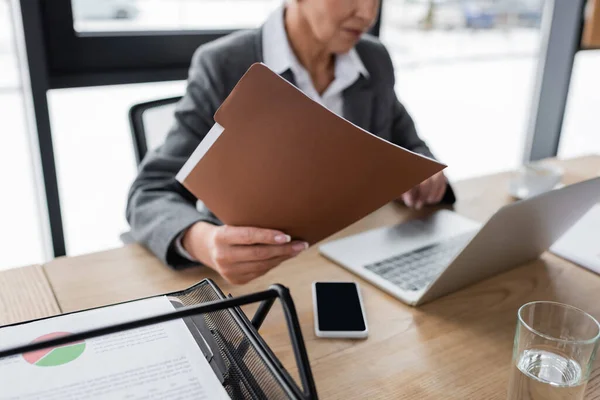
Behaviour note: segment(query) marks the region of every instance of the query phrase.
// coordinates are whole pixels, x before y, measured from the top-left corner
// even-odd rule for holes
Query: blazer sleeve
[[[175,248],[174,241],[183,231],[196,222],[203,221],[220,224],[219,220],[205,207],[196,207],[196,198],[175,179],[177,173],[203,138],[214,124],[213,115],[223,99],[223,90],[220,86],[217,72],[213,64],[206,62],[203,49],[199,48],[193,56],[186,91],[176,108],[174,124],[170,130],[163,145],[155,151],[147,155],[141,164],[138,174],[129,191],[126,216],[131,228],[131,234],[135,240],[145,246],[166,264],[177,269],[196,264],[181,255]]]

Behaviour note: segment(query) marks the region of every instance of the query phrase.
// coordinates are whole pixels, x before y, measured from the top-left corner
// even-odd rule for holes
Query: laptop
[[[323,244],[318,248],[321,254],[408,304],[416,306],[437,298],[489,277],[536,259],[558,239],[600,199],[600,177],[540,194],[502,207],[483,225],[449,210],[440,210],[423,219],[417,219],[393,226],[380,228]]]
[[[600,275],[600,246],[598,242],[600,235],[600,204],[596,204],[578,221],[555,243],[550,248],[551,252],[563,258],[575,263]]]

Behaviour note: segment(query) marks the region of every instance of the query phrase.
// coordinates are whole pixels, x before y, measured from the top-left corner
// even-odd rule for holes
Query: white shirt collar
[[[306,73],[305,68],[301,65],[290,46],[284,24],[284,6],[281,6],[271,14],[263,26],[262,35],[263,61],[268,67],[278,74],[281,74],[291,68],[297,80]],[[335,65],[335,79],[344,82],[352,80],[351,84],[358,78],[360,74],[369,78],[369,74],[360,57],[354,48],[348,52],[336,56]]]

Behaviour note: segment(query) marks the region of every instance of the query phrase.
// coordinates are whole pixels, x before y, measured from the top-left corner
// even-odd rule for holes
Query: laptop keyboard
[[[412,291],[420,290],[429,284],[452,260],[457,254],[474,236],[475,232],[467,232],[469,233],[459,235],[444,241],[436,243],[371,264],[365,266],[366,269],[376,274],[393,283],[403,290]]]

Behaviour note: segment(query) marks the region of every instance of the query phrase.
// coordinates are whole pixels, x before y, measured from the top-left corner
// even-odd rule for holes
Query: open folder
[[[253,64],[214,115],[216,123],[179,172],[176,179],[211,210],[225,224],[237,226],[253,226],[280,230],[295,238],[313,244],[342,229],[402,195],[406,191],[445,168],[443,164],[409,151],[375,136],[330,111],[307,96],[294,86],[262,64]]]

